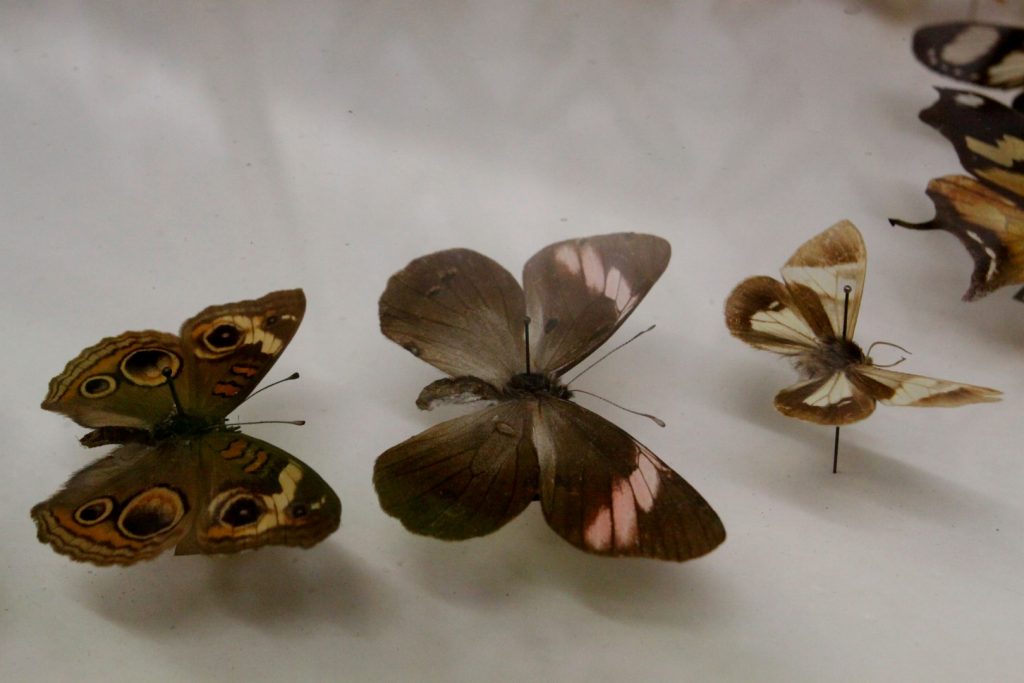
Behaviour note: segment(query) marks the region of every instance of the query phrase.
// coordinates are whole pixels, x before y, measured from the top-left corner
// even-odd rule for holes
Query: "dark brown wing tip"
[[[779,289],[783,287],[782,283],[769,276],[761,275],[747,278],[735,286],[727,298],[724,307],[726,324],[731,334],[744,341],[743,336],[750,332],[750,319],[752,315],[765,308],[767,304],[777,299]]]

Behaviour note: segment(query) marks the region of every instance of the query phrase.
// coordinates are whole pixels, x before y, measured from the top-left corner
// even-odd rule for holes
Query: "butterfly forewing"
[[[818,324],[814,327],[803,317],[784,284],[768,276],[754,276],[740,283],[729,296],[726,303],[726,323],[732,334],[753,346],[785,355],[795,355],[807,352],[817,346],[817,340],[823,330],[828,330],[830,325],[823,311],[818,317]]]
[[[953,22],[922,27],[915,32],[913,40],[913,50],[916,57],[932,70],[954,79],[996,88],[1015,88],[1024,85],[1024,31],[1016,28],[976,22]]]
[[[380,329],[390,339],[420,358],[452,376],[472,375],[500,388],[514,375],[525,371],[524,321],[526,313],[522,288],[508,271],[487,257],[467,249],[453,249],[432,254],[416,259],[390,278],[379,302]]]
[[[864,285],[866,269],[866,251],[862,237],[856,227],[848,221],[840,221],[801,246],[782,268],[781,273],[794,303],[801,310],[801,315],[819,337],[825,337],[828,331],[835,337],[853,338]],[[823,314],[828,323],[828,330],[824,329]],[[850,287],[847,300],[846,287]]]
[[[470,415],[443,422],[388,450],[379,457],[374,468],[374,483],[382,508],[412,532],[452,540],[471,538],[493,532],[519,514],[537,495],[537,455],[530,437],[526,401],[513,401],[500,404]]]
[[[666,268],[671,254],[669,242],[650,234],[620,233],[565,241],[546,246],[525,264],[523,274],[527,311],[530,321],[532,370],[561,375],[591,353],[611,336],[644,297]]]
[[[259,299],[209,307],[184,323],[181,329],[181,338],[185,350],[187,385],[176,386],[187,414],[212,418],[225,417],[252,392],[290,342],[303,319],[306,303],[302,289],[273,292]]]
[[[725,530],[716,513],[697,491],[645,447],[619,428],[594,413],[568,401],[548,398],[530,402],[532,421],[532,438],[540,465],[540,488],[543,511],[550,526],[574,546],[591,553],[615,556],[637,556],[680,561],[704,555],[719,545],[725,538]]]
[[[174,411],[173,401],[161,371],[165,368],[171,369],[175,381],[185,383],[187,374],[183,372],[185,355],[179,338],[171,334],[153,331],[125,333],[104,339],[83,351],[69,363],[61,374],[51,379],[47,395],[40,407],[65,414],[83,427],[123,427],[147,429],[158,423]]]

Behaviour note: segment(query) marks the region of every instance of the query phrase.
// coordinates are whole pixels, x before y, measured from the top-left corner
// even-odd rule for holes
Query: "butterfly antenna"
[[[270,388],[285,382],[299,379],[300,375],[297,371],[292,374],[280,380],[278,380],[268,385],[257,390],[245,398],[239,405],[241,405],[248,401],[258,394]]]
[[[850,294],[853,288],[849,285],[843,286],[844,296],[844,305],[842,333],[843,341],[847,340],[848,318],[848,311]],[[833,457],[833,474],[837,473],[838,456],[840,432],[840,426],[835,426]]]
[[[912,355],[910,351],[896,344],[883,341],[876,341],[871,344],[865,354],[870,357],[872,348],[877,345],[884,345],[894,347],[907,354]],[[905,361],[907,357],[901,357],[900,359],[892,363],[886,364],[875,364],[875,367],[884,368],[888,368],[893,367]]]
[[[659,418],[653,415],[629,409],[610,400],[594,393],[582,390],[574,390],[574,393],[582,393],[599,399],[629,413],[647,418],[651,420],[660,427],[665,427],[666,423]]]
[[[525,343],[525,364],[526,368],[525,370],[526,374],[530,374],[531,370],[530,347],[529,327],[531,320],[527,315],[523,320],[524,325]]]
[[[629,339],[615,347],[606,353],[589,365],[570,380],[564,385],[566,388],[581,377],[584,374],[612,354],[641,336],[655,329],[656,325],[651,325],[650,327],[639,332]]]
[[[185,414],[173,383],[172,372],[171,368],[167,367],[162,369],[161,374],[165,377],[167,385],[170,391],[174,405],[178,415],[183,415]]]
[[[306,420],[265,420],[263,421],[254,421],[230,423],[226,426],[232,427],[236,427],[249,425],[266,424],[287,424],[297,426],[302,426],[306,424]]]

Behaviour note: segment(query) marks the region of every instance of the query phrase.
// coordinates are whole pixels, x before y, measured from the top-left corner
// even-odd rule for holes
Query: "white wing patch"
[[[956,65],[962,65],[971,63],[989,51],[1000,39],[1000,34],[994,27],[975,25],[967,28],[961,32],[952,40],[943,47],[941,55],[943,61]]]
[[[619,269],[614,266],[606,270],[603,260],[599,251],[589,244],[584,244],[580,250],[574,245],[566,244],[555,249],[554,258],[556,262],[574,276],[582,275],[586,286],[591,292],[602,295],[615,302],[616,310],[619,314],[635,305],[636,302],[632,288]]]
[[[997,401],[1001,395],[999,391],[987,388],[907,373],[901,373],[886,369],[872,366],[858,368],[859,373],[893,389],[895,393],[890,399],[878,399],[884,404],[901,406],[926,405],[940,405],[950,406],[981,402]]]
[[[805,404],[816,407],[835,406],[853,397],[855,389],[844,372],[836,372],[813,393],[802,400]]]
[[[573,275],[578,275],[582,269],[578,252],[573,246],[566,244],[557,248],[554,255],[556,262],[563,266]]]
[[[754,314],[749,320],[750,328],[756,332],[770,335],[804,345],[813,346],[817,345],[816,335],[795,309],[783,305],[779,302],[773,302],[769,307]],[[789,348],[781,347],[788,352]]]
[[[783,278],[788,283],[800,284],[809,288],[818,295],[825,311],[828,315],[833,330],[837,336],[843,332],[844,310],[846,315],[847,338],[852,338],[859,309],[864,270],[864,264],[855,262],[831,265],[826,267],[806,266],[787,266],[782,269]],[[848,306],[846,306],[844,286],[851,286]]]

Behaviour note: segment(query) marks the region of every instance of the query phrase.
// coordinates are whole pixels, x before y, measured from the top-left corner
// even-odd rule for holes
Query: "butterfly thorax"
[[[807,378],[819,377],[843,370],[850,366],[871,363],[859,346],[851,340],[835,337],[831,337],[823,340],[815,350],[802,354],[797,357],[795,365]]]
[[[541,395],[548,395],[562,399],[568,399],[572,398],[572,392],[560,383],[557,378],[551,375],[536,373],[522,373],[512,377],[505,386],[503,393],[509,398],[517,399]]]
[[[110,426],[94,429],[79,440],[86,447],[94,447],[113,444],[137,443],[151,445],[177,438],[187,439],[216,431],[235,431],[226,425],[223,419],[213,420],[185,414],[173,413],[150,429],[131,427]]]

